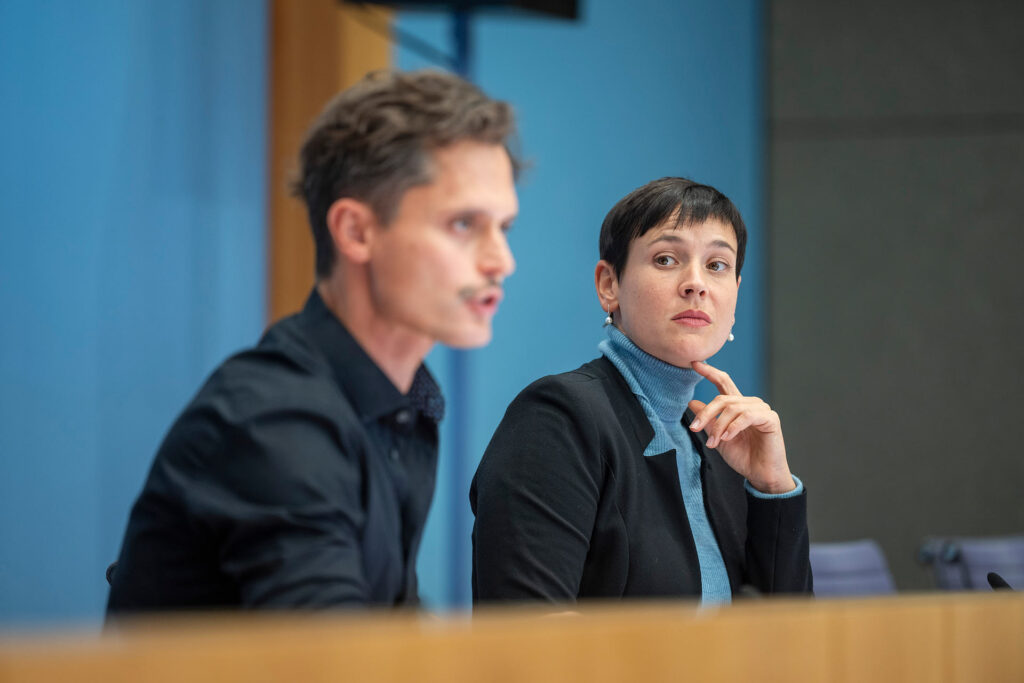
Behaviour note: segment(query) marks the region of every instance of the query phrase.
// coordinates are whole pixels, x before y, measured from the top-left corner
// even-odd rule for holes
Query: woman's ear
[[[335,201],[328,209],[326,218],[327,226],[338,254],[344,260],[359,264],[365,263],[369,260],[374,236],[379,227],[374,211],[366,204],[353,198],[342,198]]]
[[[610,315],[614,312],[618,310],[618,281],[613,266],[608,262],[602,259],[597,264],[595,270],[595,287],[603,310]]]

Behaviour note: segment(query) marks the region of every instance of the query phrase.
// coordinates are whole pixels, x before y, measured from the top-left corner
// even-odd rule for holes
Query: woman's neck
[[[703,378],[692,369],[677,367],[652,356],[638,347],[613,324],[606,327],[606,339],[599,343],[599,349],[615,366],[623,376],[634,392],[645,397],[661,420],[674,422],[680,419],[693,395],[695,386]]]

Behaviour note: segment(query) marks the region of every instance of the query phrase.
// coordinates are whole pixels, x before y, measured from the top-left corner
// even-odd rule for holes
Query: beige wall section
[[[391,13],[378,8],[362,8],[333,0],[273,0],[271,4],[270,89],[270,144],[268,321],[272,322],[301,308],[314,280],[314,247],[303,203],[289,195],[289,182],[296,172],[298,151],[307,128],[328,100],[340,90],[352,84],[369,71],[390,67],[390,45],[385,36],[366,27],[366,22],[390,27]]]

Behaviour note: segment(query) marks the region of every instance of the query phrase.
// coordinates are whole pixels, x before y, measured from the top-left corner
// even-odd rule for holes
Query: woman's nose
[[[704,278],[704,271],[700,266],[694,265],[686,269],[684,276],[680,283],[679,290],[681,295],[685,297],[696,296],[703,296],[707,290]]]

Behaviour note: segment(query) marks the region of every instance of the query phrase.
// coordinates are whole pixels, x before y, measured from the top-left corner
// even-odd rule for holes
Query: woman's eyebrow
[[[710,246],[726,248],[736,254],[736,249],[728,242],[724,240],[714,240],[708,245]]]
[[[680,243],[685,242],[682,238],[677,235],[669,233],[664,233],[649,242],[649,246],[663,241],[669,242]]]
[[[653,245],[663,241],[677,243],[681,243],[685,241],[677,235],[669,233],[666,233],[658,236],[649,243],[649,245]],[[717,247],[726,248],[736,254],[736,248],[728,242],[724,240],[717,239],[709,242],[707,246],[712,247]]]

